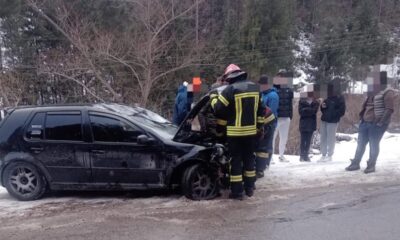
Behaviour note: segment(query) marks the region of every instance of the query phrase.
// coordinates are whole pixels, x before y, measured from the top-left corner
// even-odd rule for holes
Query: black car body
[[[208,101],[207,95],[196,106],[179,129],[160,116],[146,109],[116,104],[71,105],[53,106],[18,107],[10,111],[0,125],[0,166],[1,182],[11,195],[21,200],[31,200],[41,197],[45,190],[120,190],[181,187],[186,196],[193,199],[208,199],[217,196],[222,166],[226,164],[225,148],[211,140],[206,141],[200,132],[192,131],[190,121]]]

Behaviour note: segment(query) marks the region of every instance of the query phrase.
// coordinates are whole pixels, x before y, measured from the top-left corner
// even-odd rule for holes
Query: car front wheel
[[[196,164],[186,169],[183,175],[182,184],[182,189],[185,196],[190,199],[195,200],[207,200],[212,199],[218,196],[219,192],[218,181],[217,177],[208,171],[206,167],[202,164]]]
[[[34,165],[28,163],[22,162],[18,162],[16,163],[12,163],[7,166],[4,171],[3,178],[3,183],[10,195],[19,200],[23,201],[27,201],[34,200],[40,198],[44,194],[46,187],[46,183],[43,177]]]

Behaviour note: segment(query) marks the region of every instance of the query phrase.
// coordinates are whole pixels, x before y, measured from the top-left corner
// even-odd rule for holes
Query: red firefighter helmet
[[[246,75],[247,78],[247,73],[241,70],[238,66],[234,64],[229,64],[231,65],[228,65],[224,72],[223,79],[225,81],[230,82],[231,80],[243,75]]]

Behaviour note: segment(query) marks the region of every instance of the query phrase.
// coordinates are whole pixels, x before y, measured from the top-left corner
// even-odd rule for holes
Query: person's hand
[[[261,140],[264,138],[264,128],[259,128],[261,129],[257,129],[257,137],[260,141]]]
[[[322,102],[321,106],[322,108],[326,108],[327,107],[325,102]]]

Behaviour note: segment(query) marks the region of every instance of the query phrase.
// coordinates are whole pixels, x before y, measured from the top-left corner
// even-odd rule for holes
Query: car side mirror
[[[156,140],[153,138],[143,134],[144,135],[139,135],[137,138],[137,143],[139,144],[148,145],[152,145],[156,143]]]

